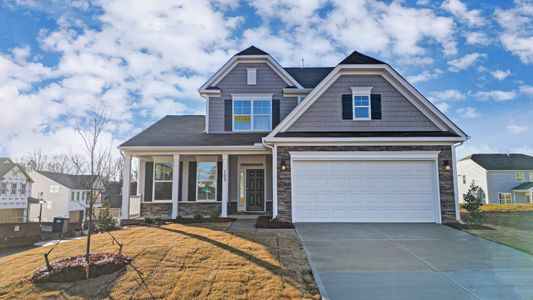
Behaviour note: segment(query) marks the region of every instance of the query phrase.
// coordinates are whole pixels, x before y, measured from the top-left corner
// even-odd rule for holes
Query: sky
[[[458,158],[473,153],[504,152],[533,154],[533,1],[477,1],[455,0],[436,1],[292,0],[287,1],[151,0],[62,1],[4,0],[0,2],[0,155],[18,157],[36,149],[53,154],[81,151],[81,140],[75,130],[77,124],[85,124],[88,112],[105,110],[111,119],[101,140],[115,147],[164,116],[170,114],[205,114],[205,101],[196,90],[235,53],[253,44],[266,51],[285,67],[299,66],[303,57],[305,66],[334,66],[355,50],[387,62],[405,77],[442,111],[471,137],[458,151]]]

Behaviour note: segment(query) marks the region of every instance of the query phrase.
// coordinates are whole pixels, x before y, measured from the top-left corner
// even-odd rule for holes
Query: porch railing
[[[136,217],[140,216],[141,206],[141,195],[134,195],[130,196],[129,215],[130,218]]]

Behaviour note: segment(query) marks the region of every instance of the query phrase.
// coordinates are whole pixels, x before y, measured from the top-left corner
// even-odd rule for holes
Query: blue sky
[[[533,1],[362,1],[321,0],[265,1],[209,1],[205,0],[161,1],[59,1],[5,0],[0,5],[0,153],[16,157],[38,148],[54,154],[80,149],[80,141],[74,129],[89,111],[107,109],[112,119],[103,141],[115,146],[166,114],[200,114],[204,112],[204,101],[195,90],[236,52],[253,44],[268,52],[284,66],[298,66],[303,57],[306,66],[333,66],[354,50],[388,62],[471,136],[470,140],[458,149],[458,156],[479,152],[522,152],[533,154]]]

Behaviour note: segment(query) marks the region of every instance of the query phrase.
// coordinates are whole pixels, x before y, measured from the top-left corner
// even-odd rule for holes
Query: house
[[[91,175],[76,175],[42,171],[31,171],[31,175],[35,182],[32,191],[32,197],[44,200],[42,207],[42,214],[40,218],[41,209],[40,204],[31,204],[29,220],[33,222],[51,222],[56,217],[69,218],[71,223],[83,223],[89,207],[89,198],[91,186]],[[99,179],[95,179],[93,183],[93,188],[97,191],[95,203],[100,204],[100,193],[103,189],[103,184]]]
[[[109,209],[112,215],[118,218],[120,215],[121,206],[122,202],[122,184],[123,186],[122,180],[118,182],[110,182],[105,185],[105,189],[102,194],[103,198],[103,201],[107,201],[109,204]],[[137,195],[137,182],[132,182],[130,186],[130,195]],[[98,215],[98,213],[95,214]]]
[[[457,162],[458,176],[458,186],[461,202],[463,201],[466,194],[472,181],[480,187],[480,196],[483,202],[487,204],[530,203],[533,203],[533,156],[522,154],[472,154],[462,159]]]
[[[0,223],[12,223],[27,222],[28,203],[31,193],[33,180],[24,169],[23,167],[13,162],[10,158],[0,157]]]
[[[458,218],[458,202],[454,194],[455,147],[469,137],[433,105],[388,64],[357,52],[351,54],[334,67],[284,68],[267,52],[252,46],[231,57],[198,91],[205,100],[207,115],[167,116],[119,146],[125,157],[122,211],[122,218],[127,219],[139,212],[139,216],[188,217],[196,215],[221,216],[248,214],[265,214],[289,222],[453,222]],[[128,199],[133,157],[138,164],[139,194]]]

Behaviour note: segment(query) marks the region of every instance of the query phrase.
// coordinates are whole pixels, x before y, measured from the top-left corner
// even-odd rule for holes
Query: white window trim
[[[501,196],[504,195],[508,195],[510,198],[510,202],[507,202],[506,199],[507,201],[506,197],[507,198],[506,196],[505,198],[505,202],[503,204],[505,204],[514,203],[512,193],[506,192],[502,193],[498,193],[498,195],[499,203],[502,204],[501,202]]]
[[[515,174],[515,181],[518,182],[525,182],[526,180],[526,173],[523,171],[516,171]],[[522,180],[518,180],[517,175],[518,173],[522,173],[523,177],[522,175]]]
[[[214,159],[204,158],[205,159],[197,160],[196,173],[196,182],[195,186],[196,202],[202,203],[206,203],[211,202],[211,203],[218,202],[217,200],[218,192],[218,159]],[[200,162],[211,162],[215,163],[215,177],[214,181],[215,185],[215,193],[214,200],[201,200],[198,198],[198,194],[199,174]]]
[[[371,93],[372,87],[351,87],[352,93],[352,110],[353,120],[358,120],[356,121],[362,120],[364,121],[371,120]],[[355,103],[355,96],[368,96],[368,117],[366,118],[357,118],[355,112],[355,108],[358,107],[367,107],[365,106],[356,106]]]
[[[165,199],[157,200],[155,198],[155,186],[156,182],[171,182],[172,184],[172,177],[171,179],[169,180],[156,180],[155,171],[156,173],[156,164],[165,164],[169,163],[172,165],[170,162],[163,161],[157,162],[154,161],[153,165],[153,169],[152,192],[152,203],[155,202],[162,202],[162,203],[166,202],[170,202],[173,200],[169,199]],[[172,176],[173,178],[174,174],[174,171],[172,168]]]
[[[529,178],[529,182],[533,182],[533,172],[531,171],[529,171],[528,174]]]
[[[257,68],[247,68],[247,85],[256,85],[257,83]]]
[[[270,132],[272,129],[273,113],[272,108],[272,100],[273,94],[232,94],[232,132]],[[270,105],[270,129],[266,130],[257,130],[253,129],[254,125],[254,119],[253,106],[255,100],[269,101]],[[236,101],[251,101],[250,121],[251,129],[249,130],[235,130],[235,123],[234,102]],[[268,116],[265,114],[260,114],[257,116]],[[245,115],[238,115],[236,116],[247,116]]]

